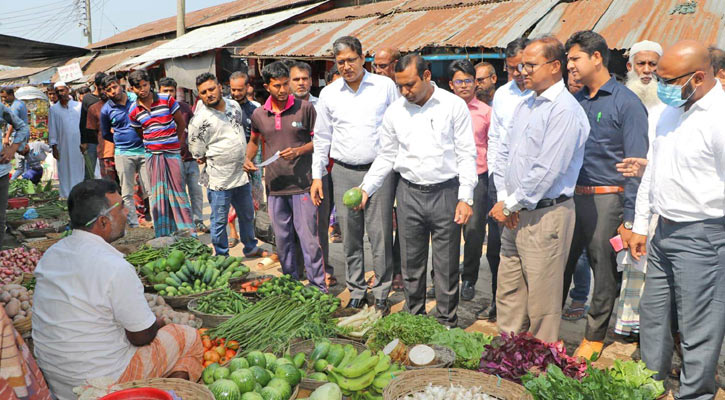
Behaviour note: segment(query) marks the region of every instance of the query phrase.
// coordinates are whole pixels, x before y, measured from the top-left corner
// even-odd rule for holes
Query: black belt
[[[565,195],[562,195],[555,199],[543,199],[538,202],[536,208],[534,209],[541,209],[553,206],[562,203],[572,198]]]
[[[458,178],[456,177],[440,183],[428,185],[422,185],[413,183],[409,181],[401,176],[400,180],[411,188],[415,189],[422,192],[432,192],[449,187],[457,186],[459,183]]]
[[[354,165],[342,162],[333,158],[334,164],[339,165],[347,169],[349,169],[359,171],[365,171],[369,170],[372,165],[372,163],[359,165]]]

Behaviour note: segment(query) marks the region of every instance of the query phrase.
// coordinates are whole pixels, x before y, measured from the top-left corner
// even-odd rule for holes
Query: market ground
[[[498,331],[495,324],[477,320],[475,315],[477,311],[488,305],[491,301],[490,274],[486,258],[482,255],[479,279],[476,285],[476,295],[472,301],[460,301],[458,310],[459,324],[462,329],[477,331],[492,335],[497,335]],[[605,367],[610,366],[615,359],[640,359],[638,345],[616,340],[610,333],[606,340],[606,346],[602,355],[596,364]],[[349,301],[349,293],[345,286],[345,265],[342,243],[330,243],[329,254],[329,262],[334,268],[334,273],[339,283],[330,289],[332,293],[341,298],[343,306]],[[560,337],[564,342],[569,354],[573,353],[583,337],[586,324],[585,319],[573,322],[561,320]],[[282,273],[279,263],[273,264],[265,267],[259,264],[260,259],[248,259],[245,263],[250,266],[253,274],[262,275],[278,275]],[[392,313],[403,310],[405,303],[403,291],[392,291],[389,298]],[[365,239],[365,262],[367,279],[373,275],[372,258],[369,242]],[[721,387],[725,389],[725,346],[721,351],[719,365],[719,382]],[[239,244],[230,250],[232,256],[244,256],[242,251],[243,245]],[[678,383],[676,379],[669,378],[666,384],[668,388],[676,388]],[[435,300],[427,301],[427,311],[435,313]],[[270,251],[274,250],[273,244],[260,242],[261,247]],[[718,393],[717,400],[725,400],[725,392],[722,388]],[[208,221],[210,210],[206,203],[204,209],[205,220]],[[205,243],[210,243],[209,234],[201,235],[201,240]],[[674,367],[679,367],[680,359],[675,354]],[[613,317],[609,327],[614,328],[615,317]],[[463,244],[461,244],[461,262],[463,254]],[[372,294],[368,293],[369,300],[373,301]],[[429,258],[429,269],[431,263]]]

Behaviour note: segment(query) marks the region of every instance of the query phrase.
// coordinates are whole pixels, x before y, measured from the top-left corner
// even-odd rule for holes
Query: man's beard
[[[657,85],[654,78],[647,84],[643,83],[640,78],[634,70],[627,72],[627,79],[626,86],[636,94],[647,108],[660,104],[661,102],[658,97],[657,92]]]
[[[300,100],[304,100],[310,95],[310,91],[306,91],[302,93],[300,93],[294,92],[294,97]]]
[[[495,92],[495,88],[492,85],[491,87],[483,88],[476,88],[475,93],[475,95],[478,100],[490,105],[492,101]]]

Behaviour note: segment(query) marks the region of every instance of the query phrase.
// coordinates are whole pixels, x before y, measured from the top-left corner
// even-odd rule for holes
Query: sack
[[[255,236],[263,241],[275,245],[275,237],[271,222],[269,215],[267,211],[267,203],[262,203],[260,207],[255,216],[254,227]]]

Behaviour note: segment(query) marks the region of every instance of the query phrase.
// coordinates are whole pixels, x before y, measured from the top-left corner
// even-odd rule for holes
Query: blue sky
[[[76,3],[84,4],[84,0],[0,0],[0,34],[18,36],[34,40],[64,44],[82,47],[87,45],[87,40],[79,26],[79,14],[74,11]],[[176,0],[91,0],[93,42],[98,41],[141,24],[170,16],[176,15]],[[188,12],[231,1],[232,0],[186,0],[186,11]]]

